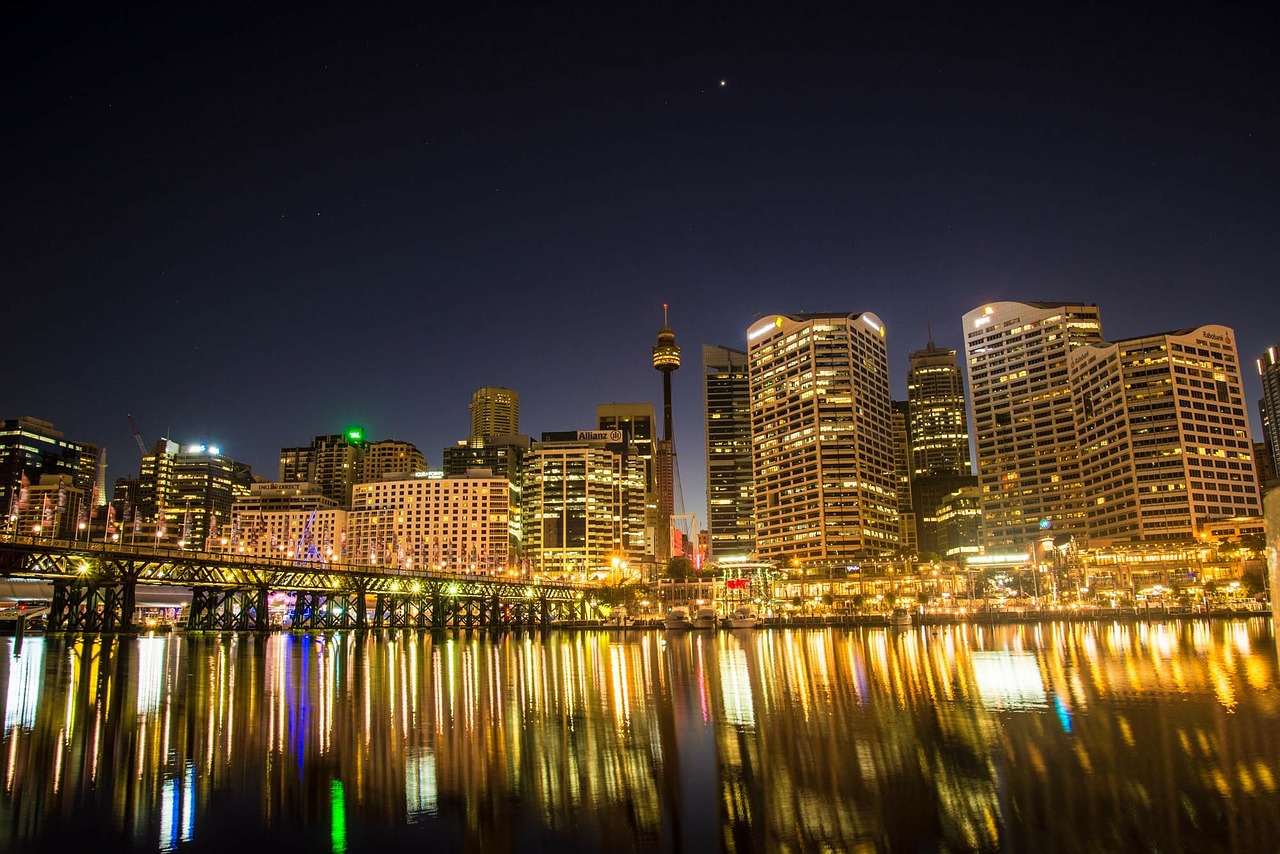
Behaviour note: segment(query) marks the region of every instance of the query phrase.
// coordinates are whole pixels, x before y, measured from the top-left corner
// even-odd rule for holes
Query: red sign
[[[730,579],[726,580],[726,589],[733,590],[747,590],[749,586],[749,580],[745,578],[740,578],[738,579]]]

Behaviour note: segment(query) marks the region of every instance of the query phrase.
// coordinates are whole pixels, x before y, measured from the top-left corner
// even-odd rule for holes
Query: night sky
[[[687,508],[705,524],[700,348],[704,342],[744,347],[746,326],[766,312],[874,311],[887,323],[894,397],[905,397],[906,352],[925,344],[928,314],[938,344],[961,347],[961,313],[992,299],[1097,301],[1108,339],[1216,322],[1236,328],[1257,439],[1255,355],[1280,339],[1280,167],[1275,13],[1163,6],[1145,14],[1076,5],[999,13],[957,5],[903,9],[805,6],[752,14],[748,6],[603,2],[579,9],[428,3],[395,8],[354,4],[282,11],[193,3],[130,12],[33,3],[8,8],[3,25],[4,181],[0,254],[6,363],[0,417],[44,417],[72,438],[107,445],[110,477],[136,476],[138,457],[125,417],[133,412],[147,440],[208,441],[274,479],[278,450],[359,423],[370,437],[412,440],[437,467],[443,447],[468,433],[470,392],[486,384],[520,391],[524,432],[592,428],[596,402],[661,400],[650,353],[667,301],[685,365],[675,376],[676,435]]]

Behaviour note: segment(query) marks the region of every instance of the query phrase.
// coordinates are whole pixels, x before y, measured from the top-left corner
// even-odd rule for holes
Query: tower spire
[[[931,326],[931,316],[928,308],[926,306],[926,320],[928,344],[928,349],[934,349],[934,341]]]

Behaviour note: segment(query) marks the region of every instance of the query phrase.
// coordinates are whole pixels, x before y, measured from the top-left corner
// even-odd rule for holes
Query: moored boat
[[[717,613],[714,607],[704,606],[698,609],[693,619],[693,628],[698,629],[715,629],[718,619]]]
[[[892,613],[891,618],[891,625],[895,628],[909,628],[912,624],[912,615],[910,611],[905,608],[895,608]]]
[[[758,612],[754,606],[750,604],[744,604],[735,609],[729,617],[729,623],[731,628],[736,629],[743,629],[754,628],[758,626],[760,621]]]
[[[665,617],[664,624],[667,629],[678,630],[692,628],[692,622],[690,618],[688,608],[684,606],[673,606]]]

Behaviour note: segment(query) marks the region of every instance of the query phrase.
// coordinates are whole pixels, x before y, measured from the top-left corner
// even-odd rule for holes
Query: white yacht
[[[755,606],[749,603],[745,603],[737,607],[731,614],[729,618],[729,623],[732,629],[746,629],[758,627],[760,621],[759,614]]]
[[[895,608],[892,613],[891,618],[891,625],[895,628],[910,628],[913,622],[911,612],[905,608]]]
[[[625,627],[630,626],[635,622],[624,605],[613,609],[603,624],[608,627]]]
[[[689,615],[688,607],[683,606],[673,606],[667,614],[664,623],[666,628],[675,630],[690,629],[693,625]]]
[[[712,629],[716,628],[718,617],[715,608],[711,606],[701,606],[697,611],[693,619],[693,628],[698,629]]]

